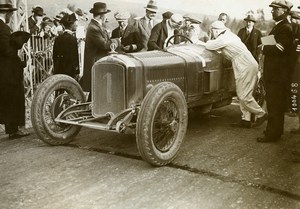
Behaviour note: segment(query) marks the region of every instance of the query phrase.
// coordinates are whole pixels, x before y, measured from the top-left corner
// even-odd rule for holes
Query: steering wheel
[[[185,40],[185,43],[189,43],[188,42],[192,44],[194,43],[186,36],[181,34],[177,34],[172,36],[167,40],[166,47],[167,47],[170,45],[168,44],[175,45],[170,41],[174,39],[175,41],[175,38],[183,38],[180,40]]]

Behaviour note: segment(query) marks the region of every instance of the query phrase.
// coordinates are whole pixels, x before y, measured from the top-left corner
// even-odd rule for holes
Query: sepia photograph
[[[0,209],[291,209],[300,208],[300,2],[294,0],[76,0],[0,0]]]

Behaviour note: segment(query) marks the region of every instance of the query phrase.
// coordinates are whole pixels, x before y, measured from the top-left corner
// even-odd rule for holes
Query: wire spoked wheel
[[[160,166],[170,163],[176,156],[183,141],[187,127],[188,113],[185,98],[180,88],[173,83],[167,82],[163,82],[156,85],[148,92],[143,101],[138,115],[136,133],[137,139],[137,145],[140,153],[144,160],[153,165]]]
[[[166,98],[158,108],[154,118],[153,137],[154,144],[157,150],[161,151],[162,152],[168,152],[174,143],[176,138],[176,132],[178,131],[179,119],[176,104],[172,99],[173,98]]]
[[[79,84],[72,78],[68,76],[64,75],[54,75],[45,80],[41,85],[35,94],[33,100],[32,104],[31,117],[33,127],[35,131],[41,140],[48,144],[53,145],[61,145],[66,144],[73,140],[80,130],[80,126],[71,125],[60,123],[55,122],[55,118],[57,117],[59,113],[77,102],[84,102],[85,100],[84,94]],[[69,114],[68,118],[63,118],[70,120],[72,119],[72,114]],[[77,115],[73,115],[75,117]]]

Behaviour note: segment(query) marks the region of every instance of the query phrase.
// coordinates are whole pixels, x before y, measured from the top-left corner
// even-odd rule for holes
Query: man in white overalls
[[[222,21],[215,21],[212,25],[211,29],[212,29],[213,40],[209,40],[205,45],[207,50],[220,50],[227,59],[231,60],[234,72],[236,84],[236,90],[240,103],[240,107],[242,114],[242,120],[238,123],[232,125],[236,127],[246,128],[250,128],[253,126],[258,126],[262,124],[267,118],[267,114],[258,104],[255,100],[252,94],[258,79],[258,64],[251,54],[247,48],[242,42],[238,36],[233,33],[226,27]],[[256,115],[256,121],[252,126],[251,121],[251,113]]]

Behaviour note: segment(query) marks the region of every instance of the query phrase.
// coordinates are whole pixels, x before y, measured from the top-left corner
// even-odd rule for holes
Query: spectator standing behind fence
[[[48,17],[43,17],[41,25],[41,29],[39,35],[40,37],[47,38],[51,39],[58,35],[57,30],[56,32],[56,27],[53,21]]]
[[[150,0],[145,8],[146,10],[146,15],[135,22],[135,27],[137,27],[139,34],[141,38],[143,47],[142,51],[147,51],[148,49],[148,43],[151,33],[152,28],[158,23],[154,20],[154,19],[158,10],[158,8],[155,0]]]
[[[251,119],[251,113],[256,115],[257,119],[256,120],[255,126],[261,125],[266,119],[267,115],[265,112],[258,104],[255,100],[252,94],[258,79],[258,64],[244,44],[241,41],[239,37],[226,28],[222,21],[215,21],[212,25],[212,33],[214,40],[207,41],[205,45],[208,50],[221,50],[225,57],[231,60],[235,78],[236,86],[236,92],[240,102],[240,108],[242,113],[242,117],[239,123],[230,124],[235,127],[246,128],[252,128]]]
[[[291,73],[290,64],[290,57],[292,49],[293,39],[293,34],[292,27],[287,18],[289,11],[293,5],[289,2],[284,0],[275,0],[269,6],[273,8],[271,12],[273,18],[276,22],[269,35],[273,35],[276,42],[274,45],[261,45],[260,48],[264,56],[264,79],[266,90],[266,98],[268,114],[269,114],[267,126],[263,136],[257,138],[257,142],[275,142],[280,139],[284,131],[284,118],[286,106],[286,99],[289,80],[289,74]]]
[[[261,31],[260,31],[254,27],[254,25],[256,21],[253,15],[249,14],[244,20],[246,23],[246,27],[243,28],[239,30],[238,35],[242,41],[246,46],[256,60],[257,61],[259,61],[258,46],[259,45],[261,44],[261,39],[262,35]]]
[[[32,13],[33,13],[28,19],[28,23],[30,34],[36,35],[40,32],[42,19],[45,14],[43,8],[39,6],[34,6],[32,9]]]
[[[63,27],[60,22],[60,21],[64,15],[61,13],[57,15],[54,17],[54,18],[53,22],[55,26],[56,33],[57,35],[61,35],[63,32]]]
[[[65,74],[70,76],[76,79],[78,79],[79,71],[79,58],[78,51],[77,38],[73,35],[76,30],[76,17],[74,13],[70,15],[69,14],[65,14],[63,18],[60,21],[64,28],[64,32],[55,39],[53,49],[53,58],[54,70],[54,74]]]
[[[113,45],[117,48],[120,44],[120,39],[110,39],[109,35],[104,24],[106,19],[106,14],[111,11],[107,9],[107,4],[100,2],[95,2],[92,8],[89,12],[93,14],[93,18],[90,22],[87,28],[85,48],[84,55],[84,70],[82,79],[79,81],[82,87],[85,92],[91,92],[91,70],[94,63],[99,59],[103,57],[108,55],[111,49],[111,44],[114,43]],[[91,96],[90,94],[88,100],[91,101]]]
[[[139,51],[141,50],[143,46],[142,47],[141,39],[137,30],[133,25],[128,24],[128,19],[130,18],[130,14],[127,12],[123,11],[119,11],[114,14],[115,19],[118,21],[119,27],[115,28],[112,32],[112,34],[111,38],[120,38],[121,40],[121,46],[116,51],[120,50],[122,52],[130,53]]]
[[[0,124],[5,124],[5,130],[6,134],[9,134],[9,139],[19,138],[30,134],[19,130],[19,126],[25,126],[25,98],[24,94],[23,73],[23,68],[26,66],[21,61],[18,55],[18,51],[24,43],[28,41],[30,34],[25,32],[21,32],[15,33],[11,35],[11,30],[7,24],[9,23],[14,11],[18,8],[14,8],[8,0],[0,0],[0,99]]]

